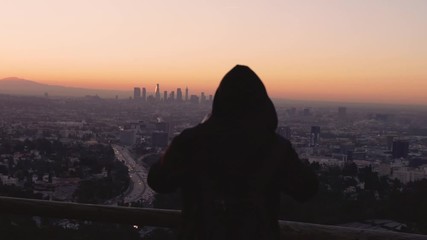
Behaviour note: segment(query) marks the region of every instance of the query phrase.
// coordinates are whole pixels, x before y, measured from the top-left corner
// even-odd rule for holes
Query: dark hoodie
[[[281,192],[288,194],[298,200],[303,201],[313,196],[317,189],[317,178],[299,159],[289,141],[275,134],[277,123],[277,114],[263,84],[257,75],[249,67],[238,65],[225,75],[216,92],[213,104],[211,117],[205,122],[193,128],[187,129],[174,139],[161,160],[152,166],[148,178],[148,183],[152,189],[160,193],[166,193],[181,189],[183,200],[183,214],[182,239],[279,239],[278,217]]]

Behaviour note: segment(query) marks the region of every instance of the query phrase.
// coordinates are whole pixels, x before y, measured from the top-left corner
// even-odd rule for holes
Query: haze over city
[[[0,240],[16,239],[31,240],[46,239],[115,240],[240,239],[326,239],[427,240],[427,0],[183,0],[179,1],[127,0],[41,0],[0,0]]]
[[[86,1],[78,0],[69,2],[48,0],[44,1],[15,0],[1,2],[0,31],[0,78],[15,77],[32,80],[41,83],[74,87],[131,91],[135,86],[154,91],[155,83],[161,83],[163,89],[173,89],[188,86],[195,92],[213,93],[223,75],[236,64],[249,65],[263,80],[271,96],[275,98],[362,102],[417,104],[426,105],[427,66],[427,2],[422,0],[340,1],[199,1],[192,0],[178,1]]]

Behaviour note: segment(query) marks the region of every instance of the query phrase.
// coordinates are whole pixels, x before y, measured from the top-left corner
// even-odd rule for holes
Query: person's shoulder
[[[183,142],[190,141],[190,140],[195,138],[200,134],[201,130],[201,124],[197,124],[199,125],[185,129],[178,135],[174,138],[175,141],[179,141]]]
[[[276,141],[273,148],[278,156],[287,157],[295,155],[295,150],[290,140],[281,136],[278,134],[276,134]]]
[[[189,137],[187,136],[192,136],[198,134],[199,131],[200,133],[201,128],[201,124],[198,124],[198,125],[188,128],[184,129],[179,135],[180,136]]]

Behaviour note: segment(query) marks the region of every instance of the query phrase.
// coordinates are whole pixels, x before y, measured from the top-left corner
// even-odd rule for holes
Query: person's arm
[[[282,192],[291,196],[296,200],[301,202],[306,201],[313,197],[317,193],[318,187],[318,180],[316,174],[310,169],[308,165],[304,164],[299,158],[292,145],[289,141],[279,136],[279,143],[280,153],[284,159],[281,160],[279,164],[280,186]]]
[[[170,145],[159,161],[153,164],[150,169],[147,179],[148,185],[155,191],[159,193],[169,193],[175,191],[181,184],[185,169],[184,164],[184,150],[183,135],[178,135],[180,136],[175,137]]]

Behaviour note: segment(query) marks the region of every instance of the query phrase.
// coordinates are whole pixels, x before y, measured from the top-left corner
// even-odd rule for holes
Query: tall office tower
[[[160,89],[159,84],[156,84],[155,95],[155,99],[158,101],[160,101],[161,98],[160,93]]]
[[[189,100],[189,96],[188,93],[189,95],[188,87],[186,87],[185,92],[185,100],[186,102]]]
[[[291,128],[288,126],[279,126],[277,130],[277,133],[283,137],[289,140],[290,138],[291,140]]]
[[[141,89],[137,87],[135,87],[134,90],[134,98],[135,100],[139,100],[141,96]]]
[[[165,103],[167,100],[168,92],[166,91],[164,91],[163,100]]]
[[[182,92],[181,88],[177,88],[177,94],[176,101],[178,102],[182,102],[183,100]]]
[[[147,98],[146,93],[146,88],[144,88],[146,87],[142,88],[142,100],[145,101],[146,101]]]
[[[174,102],[175,100],[175,92],[173,91],[171,91],[169,95],[169,99],[168,99],[170,102]]]
[[[320,126],[313,126],[311,127],[310,142],[310,146],[313,147],[319,144],[320,138]]]
[[[404,140],[396,140],[398,141],[394,141],[393,144],[392,154],[393,158],[405,158],[408,156],[409,150],[409,142]]]
[[[390,151],[393,149],[394,137],[395,136],[387,136],[386,138],[387,150],[391,150]]]
[[[347,108],[342,106],[340,107],[338,107],[338,116],[341,117],[345,117],[347,112]]]
[[[199,104],[199,97],[196,95],[191,95],[190,100],[191,103],[194,104]]]
[[[201,92],[200,101],[201,104],[204,104],[206,101],[206,97],[204,92]]]

